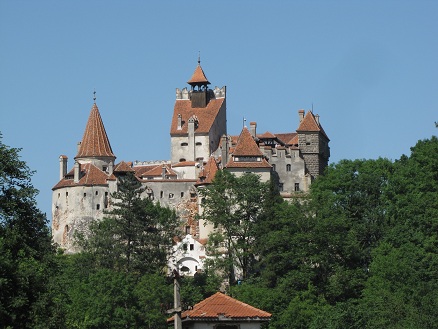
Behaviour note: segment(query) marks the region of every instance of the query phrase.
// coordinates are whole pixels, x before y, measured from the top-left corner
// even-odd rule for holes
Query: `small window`
[[[179,162],[184,162],[187,160],[185,158],[181,158],[180,157]]]
[[[279,190],[280,192],[283,191],[283,187],[284,187],[283,183],[279,183]]]
[[[58,193],[58,199],[60,197],[60,193]]]
[[[187,251],[188,247],[187,249],[187,244],[183,244],[183,250],[186,251]]]
[[[66,192],[66,197],[68,197],[68,192]]]
[[[161,191],[160,194],[160,198],[163,198],[163,191]]]
[[[169,198],[172,199],[174,198],[174,194],[173,193],[169,193]]]
[[[288,164],[286,166],[286,171],[290,172],[291,170],[291,166],[292,165]]]
[[[301,190],[300,189],[299,183],[295,183],[294,189],[296,192]]]
[[[191,230],[191,227],[190,226],[186,226],[185,228],[185,232],[186,234],[190,234]]]
[[[188,143],[187,142],[183,142],[182,144],[181,142],[181,146],[188,146]]]
[[[95,195],[98,195],[98,191],[97,192],[96,190]]]
[[[184,196],[184,192],[181,192],[180,195],[181,198],[185,197]]]
[[[102,171],[106,172],[108,168],[107,166],[103,166],[102,169]]]
[[[83,197],[85,198],[87,194],[88,193],[83,193]]]
[[[190,244],[190,250],[194,250],[194,244]]]
[[[272,170],[275,171],[276,171],[276,165],[274,164],[272,164]]]
[[[100,210],[100,204],[96,204],[96,210]]]
[[[196,142],[195,146],[196,145],[197,146],[201,146],[203,144],[200,142]]]

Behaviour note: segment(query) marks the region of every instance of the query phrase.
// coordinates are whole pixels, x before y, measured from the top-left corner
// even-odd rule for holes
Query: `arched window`
[[[291,166],[292,165],[288,164],[286,166],[286,171],[290,172],[291,170]]]

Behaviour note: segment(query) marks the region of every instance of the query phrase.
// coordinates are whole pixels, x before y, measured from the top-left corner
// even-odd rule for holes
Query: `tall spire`
[[[106,157],[110,157],[115,159],[105,128],[96,103],[94,103],[91,110],[80,146],[78,153],[75,158]],[[94,101],[95,99],[95,91],[94,93]]]
[[[210,84],[210,83],[206,77],[204,72],[200,64],[200,53],[198,56],[198,64],[191,78],[187,83],[191,85],[192,87],[206,85]]]

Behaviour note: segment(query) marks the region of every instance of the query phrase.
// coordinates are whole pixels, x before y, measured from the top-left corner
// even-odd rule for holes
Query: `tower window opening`
[[[194,250],[194,244],[190,244],[190,250]]]
[[[96,204],[96,210],[100,210],[100,204]]]
[[[83,193],[83,197],[85,198],[87,194],[88,193]]]
[[[96,190],[95,195],[98,195],[98,191],[97,192]]]
[[[296,192],[300,191],[300,188],[299,183],[295,183],[294,188],[294,189]]]
[[[185,197],[184,196],[184,192],[181,192],[180,195],[181,198]]]
[[[292,165],[288,164],[286,166],[286,171],[290,172],[291,170],[291,166]]]

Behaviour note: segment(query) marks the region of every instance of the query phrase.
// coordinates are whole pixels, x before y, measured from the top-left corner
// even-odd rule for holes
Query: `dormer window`
[[[188,143],[187,142],[183,142],[182,141],[181,146],[188,146]]]

